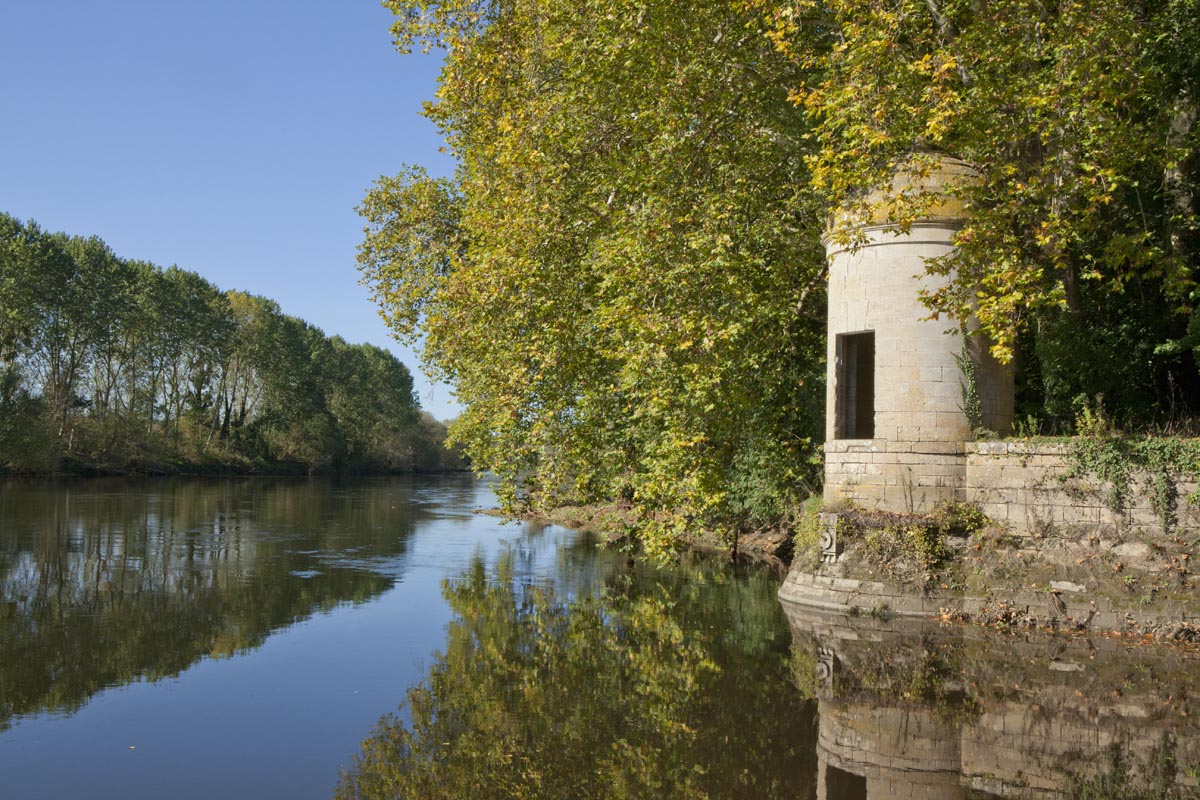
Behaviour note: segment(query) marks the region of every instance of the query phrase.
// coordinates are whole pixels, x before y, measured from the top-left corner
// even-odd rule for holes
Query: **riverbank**
[[[333,467],[313,469],[299,462],[278,462],[249,459],[223,460],[218,459],[149,461],[129,464],[105,464],[67,458],[53,469],[35,470],[13,470],[0,468],[0,479],[37,479],[123,477],[287,477],[320,476],[329,477],[343,475],[368,477],[372,476],[469,473],[470,468],[413,469],[390,469],[354,467]]]
[[[711,530],[691,530],[680,543],[683,549],[700,553],[729,556],[732,550],[734,559],[758,565],[773,572],[781,579],[786,575],[792,559],[794,538],[792,530],[783,524],[741,535],[734,546]],[[522,513],[519,518],[531,522],[556,525],[593,534],[610,547],[633,547],[637,522],[635,513],[631,506],[616,503],[605,504],[565,505],[543,512]],[[504,512],[492,508],[484,513],[505,516]]]
[[[1200,555],[1200,542],[1194,531],[1152,532],[1132,527],[1065,526],[1037,535],[1015,535],[968,504],[948,504],[931,515],[895,514],[848,509],[821,513],[798,538],[796,558],[779,594],[785,604],[859,616],[953,619],[998,627],[1117,633],[1189,641],[1200,640],[1200,600],[1190,567]]]
[[[968,503],[951,503],[928,515],[869,512],[849,507],[804,516],[795,532],[783,526],[740,537],[735,558],[767,568],[782,580],[779,595],[785,606],[857,617],[922,619],[968,623],[1002,630],[1021,629],[1153,638],[1162,641],[1200,642],[1200,600],[1190,566],[1200,558],[1200,539],[1187,530],[1168,535],[1139,528],[1064,526],[1035,536],[1015,535]],[[610,504],[560,507],[545,513],[523,515],[524,520],[589,531],[611,547],[629,546],[637,520],[631,508]],[[688,551],[729,554],[730,545],[708,530],[690,534],[683,544]]]
[[[175,477],[250,476],[260,475],[281,476],[296,476],[309,474],[302,464],[282,462],[275,463],[246,460],[227,461],[223,460],[159,460],[119,464],[99,463],[82,459],[64,458],[55,466],[42,469],[0,469],[0,478],[23,478],[27,479],[77,477]]]

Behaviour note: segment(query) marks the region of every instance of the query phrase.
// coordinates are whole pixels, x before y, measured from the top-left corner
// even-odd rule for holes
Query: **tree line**
[[[60,469],[137,470],[232,469],[248,471],[378,471],[436,469],[461,466],[459,458],[444,448],[444,426],[419,408],[408,368],[387,351],[369,344],[350,344],[282,311],[273,300],[236,291],[223,291],[194,272],[118,257],[101,238],[46,232],[36,223],[0,213],[0,472],[48,472]]]
[[[1069,433],[1081,407],[1098,403],[1125,425],[1179,426],[1200,413],[1197,205],[1200,2],[1193,0],[904,0],[883,4],[873,0],[390,0],[398,49],[443,48],[446,58],[435,100],[425,108],[459,162],[454,176],[442,179],[411,166],[373,186],[360,209],[369,224],[359,261],[395,331],[422,339],[430,368],[455,384],[466,409],[451,431],[478,464],[501,475],[506,502],[541,504],[622,498],[640,512],[646,542],[665,548],[683,528],[702,524],[730,530],[776,522],[819,485],[825,366],[825,234],[844,236],[832,211],[853,207],[915,153],[947,152],[977,164],[982,179],[966,198],[974,216],[958,235],[958,260],[928,266],[958,276],[926,302],[951,327],[975,315],[999,357],[1016,366],[1023,431]],[[915,218],[928,197],[897,196],[889,211],[900,228]]]

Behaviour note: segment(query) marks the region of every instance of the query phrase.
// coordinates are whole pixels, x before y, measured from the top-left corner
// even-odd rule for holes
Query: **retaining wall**
[[[881,439],[867,440],[830,440],[825,445],[825,484],[824,497],[827,502],[849,501],[865,508],[922,513],[930,511],[941,501],[955,498],[966,477],[965,442],[900,442]]]
[[[1150,535],[1163,533],[1163,522],[1153,506],[1147,475],[1135,475],[1123,510],[1115,511],[1106,504],[1109,487],[1092,477],[1065,479],[1071,468],[1068,443],[999,442],[969,442],[965,454],[964,482],[958,497],[978,504],[989,517],[1004,524],[1013,532],[1053,532],[1056,528],[1086,526],[1101,530],[1116,529]],[[1200,510],[1189,503],[1186,498],[1198,488],[1194,481],[1176,479],[1178,530],[1200,531]]]
[[[941,500],[956,499],[977,503],[989,517],[1006,525],[1011,532],[1046,534],[1065,527],[1088,526],[1099,529],[1119,529],[1140,533],[1162,533],[1163,523],[1153,504],[1147,475],[1135,475],[1125,508],[1115,512],[1105,501],[1109,487],[1092,477],[1066,479],[1071,467],[1068,443],[1007,441],[987,442],[899,442],[876,439],[871,440],[834,440],[826,442],[825,495],[826,502],[849,501],[865,508],[912,513],[928,513]],[[1195,481],[1176,480],[1178,531],[1200,531],[1200,510],[1185,499],[1197,489]]]

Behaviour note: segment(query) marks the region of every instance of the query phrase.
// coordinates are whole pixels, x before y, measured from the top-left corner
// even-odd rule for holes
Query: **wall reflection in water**
[[[1110,639],[993,631],[925,622],[837,616],[786,606],[793,631],[796,678],[801,690],[819,699],[817,800],[876,800],[902,798],[946,800],[987,797],[1196,797],[1196,766],[1200,766],[1200,738],[1191,701],[1200,685],[1200,659],[1196,650]]]

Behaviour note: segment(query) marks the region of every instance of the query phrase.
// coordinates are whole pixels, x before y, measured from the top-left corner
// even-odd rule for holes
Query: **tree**
[[[347,466],[354,469],[391,469],[400,466],[394,462],[399,455],[399,440],[416,430],[418,406],[413,393],[412,377],[405,366],[389,352],[371,345],[348,345],[339,336],[331,339],[332,353],[325,377],[330,408],[345,439]]]
[[[26,283],[33,323],[27,352],[32,378],[46,401],[57,437],[67,437],[71,414],[89,402],[79,391],[85,384],[92,353],[108,335],[108,312],[112,304],[113,275],[117,267],[117,258],[100,238],[69,237],[63,234],[51,234],[43,240],[33,274]]]
[[[441,443],[430,443],[426,426],[419,425],[411,375],[403,364],[384,349],[332,340],[304,321],[284,315],[275,302],[237,292],[225,293],[194,272],[118,258],[101,239],[45,233],[37,226],[0,213],[0,469],[47,471],[56,468],[61,454],[99,469],[160,468],[215,460],[240,467],[330,469],[397,469],[426,457],[413,449],[428,446],[430,458],[441,458]]]
[[[506,503],[552,504],[564,498],[629,498],[644,511],[648,544],[662,549],[689,523],[731,519],[748,505],[728,487],[755,484],[755,496],[786,504],[803,492],[822,419],[823,259],[818,240],[822,216],[807,194],[804,120],[785,103],[786,90],[803,73],[773,49],[755,15],[740,6],[717,2],[554,2],[436,3],[394,0],[398,45],[447,47],[436,103],[427,108],[461,164],[453,182],[431,179],[414,169],[378,183],[361,208],[370,223],[360,260],[397,333],[422,337],[426,362],[437,375],[452,380],[466,409],[451,429],[478,467],[499,473]],[[730,481],[747,464],[757,469],[754,480]]]
[[[757,4],[773,21],[773,39],[798,62],[813,69],[812,81],[795,83],[791,99],[811,117],[819,147],[808,156],[814,182],[831,208],[861,210],[867,187],[887,186],[900,163],[920,167],[930,149],[953,153],[977,165],[979,180],[962,191],[971,216],[956,237],[957,254],[928,264],[929,271],[956,276],[949,285],[926,298],[932,313],[962,322],[975,316],[1001,360],[1018,359],[1028,381],[1039,385],[1028,399],[1031,412],[1062,416],[1076,394],[1102,391],[1131,418],[1154,412],[1170,379],[1200,392],[1193,365],[1154,359],[1154,345],[1179,337],[1197,299],[1197,113],[1200,52],[1194,33],[1200,21],[1200,4],[1190,0],[1100,2],[1096,0],[1004,0],[982,4],[965,0],[905,0],[884,5],[873,0],[762,2]],[[932,199],[910,191],[890,196],[891,221],[904,228]]]
[[[38,468],[57,458],[57,453],[48,435],[44,404],[30,392],[25,356],[36,329],[32,289],[36,279],[39,261],[48,248],[43,234],[35,223],[26,224],[7,214],[0,214],[0,468]]]
[[[28,346],[34,327],[32,312],[33,299],[32,290],[38,265],[46,246],[40,228],[34,223],[25,224],[11,215],[0,213],[0,361],[10,366]]]

